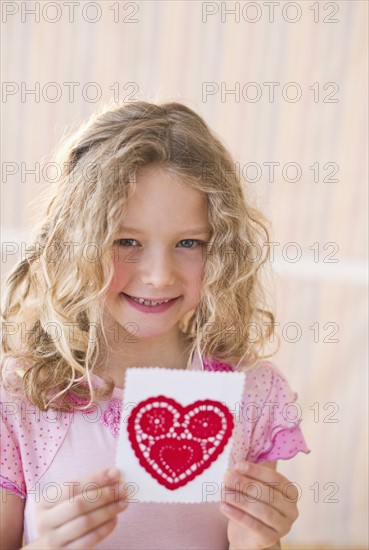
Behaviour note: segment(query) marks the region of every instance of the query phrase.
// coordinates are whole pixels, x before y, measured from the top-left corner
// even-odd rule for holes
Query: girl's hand
[[[256,550],[270,548],[279,548],[278,540],[289,532],[292,525],[298,516],[296,501],[298,500],[298,492],[294,485],[276,470],[261,464],[255,464],[245,461],[237,463],[234,470],[228,470],[224,477],[225,485],[222,489],[222,503],[220,509],[229,519],[228,530],[228,537],[231,550]]]
[[[35,512],[36,526],[39,533],[39,538],[23,548],[40,550],[49,549],[92,549],[113,531],[117,523],[117,514],[128,508],[128,502],[123,500],[127,495],[120,480],[120,471],[114,468],[116,474],[109,478],[109,470],[103,470],[90,475],[62,485],[62,494],[57,503],[51,503],[43,499],[36,504]]]

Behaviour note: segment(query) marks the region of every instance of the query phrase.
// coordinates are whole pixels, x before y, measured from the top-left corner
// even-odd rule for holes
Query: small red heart
[[[137,404],[132,410],[127,422],[127,427],[130,441],[133,449],[142,467],[162,485],[168,489],[173,490],[185,485],[209,467],[223,451],[232,433],[234,425],[233,416],[227,407],[219,401],[211,400],[199,400],[185,407],[172,399],[162,395],[155,397],[149,398]]]

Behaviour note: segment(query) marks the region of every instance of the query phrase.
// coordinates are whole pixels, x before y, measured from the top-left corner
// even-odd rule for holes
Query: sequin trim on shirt
[[[112,434],[115,438],[119,438],[120,425],[121,411],[122,405],[121,400],[114,398],[109,403],[107,409],[103,412],[102,416],[101,421],[103,425],[109,428]]]

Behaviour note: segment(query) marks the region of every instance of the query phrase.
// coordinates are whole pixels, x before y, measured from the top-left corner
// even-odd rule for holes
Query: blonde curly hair
[[[1,372],[3,381],[7,359],[15,360],[17,379],[22,381],[22,390],[31,403],[41,409],[53,408],[66,411],[83,410],[111,395],[115,385],[111,377],[104,377],[105,386],[96,389],[91,382],[91,374],[95,372],[103,337],[107,345],[102,320],[104,296],[113,276],[112,244],[118,234],[126,204],[134,192],[137,173],[142,167],[155,163],[165,164],[170,173],[206,195],[211,238],[206,248],[203,283],[199,305],[181,320],[180,325],[190,362],[196,349],[200,355],[229,363],[236,369],[245,370],[255,365],[259,360],[276,354],[262,354],[267,343],[274,334],[274,315],[266,307],[266,291],[261,268],[270,257],[268,222],[258,208],[252,205],[245,185],[237,175],[232,157],[221,141],[198,114],[184,104],[173,102],[160,104],[141,101],[105,108],[91,117],[71,138],[64,140],[55,160],[60,170],[58,179],[45,197],[46,212],[33,231],[31,250],[11,271],[4,283],[2,315],[3,323]],[[85,248],[73,247],[73,262],[64,247],[66,243],[92,243],[98,252],[93,261],[86,261]],[[26,327],[21,339],[11,327]],[[252,338],[248,338],[248,330],[256,327],[257,334]],[[79,399],[88,400],[87,404],[75,407]],[[55,328],[58,338],[51,337]]]

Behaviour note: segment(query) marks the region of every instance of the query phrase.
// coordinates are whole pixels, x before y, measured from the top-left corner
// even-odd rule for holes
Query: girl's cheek
[[[116,273],[116,277],[118,282],[121,286],[125,284],[130,278],[134,271],[134,266],[133,268],[131,263],[131,265],[127,264],[121,264],[117,269]]]
[[[116,292],[121,292],[125,286],[125,282],[128,281],[130,268],[128,264],[124,264],[120,262],[113,263],[113,268],[114,274],[111,282],[109,287],[108,294],[113,294]]]

